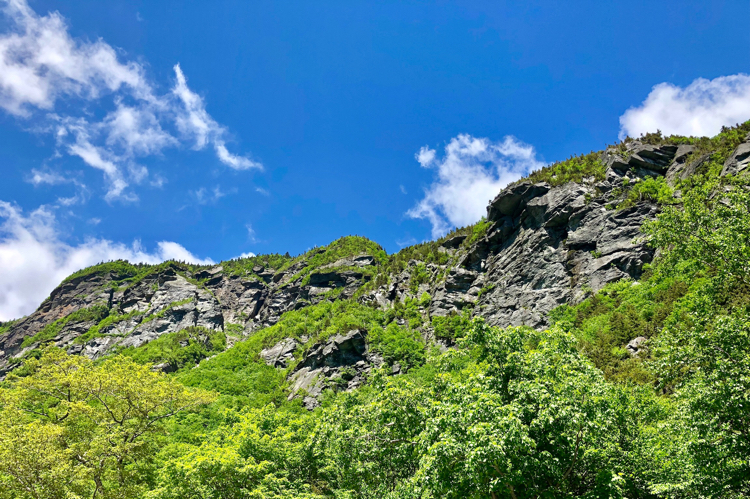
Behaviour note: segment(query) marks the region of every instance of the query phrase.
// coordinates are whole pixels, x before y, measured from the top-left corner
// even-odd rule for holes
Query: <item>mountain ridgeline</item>
[[[109,261],[71,274],[32,315],[0,325],[0,497],[287,498],[540,497],[749,497],[750,489],[750,128],[750,121],[709,138],[648,135],[550,165],[501,190],[479,223],[388,255],[376,242],[350,235],[300,255],[263,255],[202,266],[172,261],[153,266]]]

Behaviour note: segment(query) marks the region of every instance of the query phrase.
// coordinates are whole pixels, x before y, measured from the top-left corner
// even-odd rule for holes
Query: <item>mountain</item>
[[[488,206],[486,219],[473,226],[458,230],[437,241],[409,247],[389,258],[378,244],[361,237],[346,237],[296,257],[268,255],[223,262],[215,266],[196,266],[173,261],[154,266],[112,262],[87,268],[67,278],[33,314],[7,326],[7,332],[0,337],[0,372],[5,372],[47,343],[95,359],[122,348],[139,347],[161,336],[191,327],[234,333],[228,344],[274,324],[287,312],[325,301],[352,300],[384,309],[429,295],[420,312],[426,317],[441,317],[467,309],[472,317],[484,317],[489,324],[501,327],[527,325],[540,329],[549,325],[548,313],[559,305],[578,302],[612,282],[627,278],[638,279],[654,254],[640,231],[641,225],[659,212],[658,198],[640,188],[686,178],[697,171],[706,154],[695,157],[696,145],[664,143],[651,144],[635,140],[621,146],[556,164],[504,189]],[[733,155],[724,170],[735,171]],[[422,331],[428,342],[431,334],[429,326]]]
[[[664,397],[678,389],[680,376],[667,379],[649,367],[669,355],[657,352],[657,336],[671,324],[687,324],[677,305],[698,294],[692,285],[717,273],[708,263],[695,264],[690,278],[663,277],[660,273],[678,240],[659,247],[658,241],[681,236],[678,230],[647,229],[656,220],[667,220],[704,187],[715,197],[719,185],[725,192],[747,173],[750,162],[750,121],[709,138],[648,135],[550,165],[503,189],[488,205],[486,217],[473,226],[457,229],[439,240],[417,244],[389,256],[376,242],[350,235],[300,255],[264,255],[201,266],[172,261],[157,265],[135,265],[122,261],[103,263],[72,274],[29,316],[0,325],[0,373],[13,379],[30,375],[27,368],[54,346],[70,355],[102,362],[120,355],[173,377],[186,386],[212,390],[222,396],[215,404],[234,410],[288,405],[326,412],[341,394],[385,389],[392,380],[429,369],[447,369],[448,359],[488,327],[493,331],[525,331],[526,338],[545,338],[550,330],[575,340],[574,369],[595,369],[590,386],[656,386]],[[619,490],[623,497],[655,497],[668,488],[662,479],[662,489],[613,474],[607,491]],[[195,445],[194,432],[213,431],[229,423],[203,411],[202,430],[191,429],[195,421],[181,420],[170,432]],[[578,489],[593,497],[585,469],[574,484],[568,480],[577,464],[574,456],[570,469],[556,475],[572,495]],[[371,494],[394,493],[416,474],[399,469],[387,488]],[[333,478],[317,478],[330,485],[305,484],[305,493],[329,494]],[[745,497],[747,479],[715,489]],[[746,305],[724,301],[715,309],[731,315]],[[528,489],[526,494],[505,486],[502,497],[538,497]],[[372,429],[352,438],[387,438]],[[457,496],[478,486],[462,484],[450,493]],[[577,429],[573,453],[577,457],[581,430]],[[696,254],[683,253],[680,262],[694,261]],[[699,489],[675,486],[688,496]],[[747,466],[739,465],[730,478],[740,476]],[[499,472],[491,480],[502,482],[506,472]],[[423,462],[418,473],[431,473]]]

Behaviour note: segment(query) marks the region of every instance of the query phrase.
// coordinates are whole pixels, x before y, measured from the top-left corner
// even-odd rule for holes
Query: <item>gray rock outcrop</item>
[[[323,302],[356,297],[363,303],[384,309],[417,302],[416,312],[429,325],[429,316],[444,316],[461,311],[498,326],[527,325],[538,329],[548,325],[548,312],[563,303],[576,303],[612,282],[625,278],[637,279],[654,255],[640,229],[644,222],[658,215],[658,204],[648,199],[624,203],[629,189],[644,179],[663,177],[673,186],[695,174],[713,157],[690,145],[650,145],[634,139],[606,150],[600,156],[605,172],[562,185],[525,181],[506,186],[487,207],[486,232],[459,232],[439,243],[438,257],[424,260],[416,249],[391,267],[378,267],[379,259],[369,254],[348,256],[324,265],[311,265],[322,248],[292,261],[289,257],[275,268],[256,265],[251,269],[226,263],[198,268],[171,262],[149,271],[119,275],[115,270],[78,276],[61,283],[33,314],[13,323],[0,337],[0,378],[42,342],[32,338],[45,328],[44,344],[51,344],[96,359],[120,348],[140,346],[163,335],[191,327],[233,332],[228,345],[276,323],[284,313]],[[304,393],[306,406],[313,407],[325,387],[347,390],[359,385],[371,369],[383,361],[369,350],[366,331],[351,330],[312,347],[302,359],[298,341],[288,338],[260,353],[266,364],[285,369],[300,360],[290,377],[292,398]],[[750,134],[725,161],[721,175],[742,175],[750,171]],[[436,341],[428,325],[419,330],[426,341]],[[643,346],[634,339],[627,349],[637,354]],[[377,275],[375,269],[390,268],[388,275]],[[368,283],[367,292],[356,293]]]
[[[348,391],[360,386],[372,369],[381,365],[383,361],[380,357],[370,352],[369,346],[366,340],[366,333],[360,330],[353,330],[345,334],[339,334],[312,347],[304,359],[289,377],[291,386],[289,400],[299,396],[303,396],[303,403],[308,409],[312,409],[318,405],[318,398],[326,388]]]
[[[641,223],[657,214],[657,207],[647,201],[622,211],[608,208],[611,197],[599,193],[612,191],[612,184],[606,180],[596,185],[567,184],[557,187],[541,184],[522,183],[504,189],[489,206],[487,219],[493,223],[485,237],[468,250],[459,267],[450,270],[445,281],[435,289],[430,311],[431,315],[444,315],[473,305],[475,315],[485,317],[490,324],[501,326],[525,324],[536,328],[546,326],[548,312],[560,304],[580,300],[589,292],[598,290],[608,283],[627,277],[639,278],[644,264],[651,261],[653,254],[640,233]],[[613,173],[616,180],[625,173]]]
[[[737,175],[743,172],[745,172],[750,164],[750,133],[745,137],[745,141],[741,144],[738,147],[728,159],[727,159],[721,172],[721,176],[730,175]]]
[[[269,349],[263,349],[260,354],[261,358],[265,361],[267,365],[282,368],[287,368],[289,363],[294,360],[294,353],[299,345],[297,341],[291,338],[284,339]]]
[[[283,313],[328,299],[328,292],[342,287],[341,293],[330,299],[350,298],[369,277],[360,269],[377,264],[371,255],[360,255],[337,261],[311,274],[303,286],[304,276],[297,275],[307,264],[303,260],[281,272],[260,267],[253,269],[253,275],[240,276],[227,273],[221,265],[200,270],[193,275],[178,264],[172,264],[131,284],[115,288],[109,284],[123,280],[123,275],[93,273],[66,281],[52,292],[49,298],[31,315],[15,323],[7,333],[0,335],[0,377],[16,365],[12,359],[20,359],[29,351],[39,346],[38,342],[22,348],[25,338],[33,337],[45,327],[78,311],[99,307],[112,317],[99,326],[97,322],[71,320],[62,325],[54,338],[44,340],[75,354],[82,354],[94,359],[107,355],[116,348],[138,347],[163,335],[196,326],[212,330],[222,330],[229,324],[239,325],[246,336],[261,328],[275,324]],[[96,334],[85,340],[81,338],[96,326]]]

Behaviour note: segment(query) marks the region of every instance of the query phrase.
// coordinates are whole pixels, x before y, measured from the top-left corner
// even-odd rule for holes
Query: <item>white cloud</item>
[[[92,42],[71,37],[64,19],[57,11],[39,17],[24,0],[4,0],[0,12],[7,22],[5,31],[0,32],[0,108],[17,117],[36,121],[33,130],[54,130],[59,149],[68,154],[80,157],[86,164],[103,172],[108,184],[105,199],[132,201],[138,199],[129,187],[143,181],[148,175],[148,170],[135,164],[135,158],[162,153],[165,148],[178,147],[183,144],[177,137],[189,142],[194,149],[202,149],[210,144],[220,162],[234,169],[262,169],[262,164],[229,152],[225,145],[227,130],[209,115],[202,98],[188,88],[185,76],[178,65],[174,66],[176,81],[172,91],[162,96],[154,92],[155,85],[148,81],[144,68],[136,62],[121,62],[115,49],[100,39]],[[115,108],[100,121],[90,121],[93,114],[88,107],[99,104],[100,109]],[[58,107],[70,110],[62,114]],[[61,100],[66,106],[55,106]]]
[[[435,159],[436,155],[436,151],[433,149],[431,149],[427,146],[423,146],[415,156],[415,157],[422,167],[428,167]]]
[[[399,185],[400,192],[405,195],[408,194],[408,193],[404,185]]]
[[[138,96],[148,96],[152,91],[144,79],[141,67],[134,63],[123,64],[119,62],[114,49],[101,40],[91,43],[76,41],[69,36],[65,22],[58,12],[39,17],[24,0],[8,0],[2,10],[11,23],[12,29],[0,38],[0,105],[12,114],[24,116],[30,113],[30,108],[52,109],[56,100],[61,97],[67,95],[95,98],[106,91],[112,92],[128,85]]]
[[[165,178],[160,175],[156,174],[152,178],[150,182],[150,185],[155,188],[161,188],[168,182]]]
[[[236,189],[231,189],[228,193],[221,190],[220,186],[216,185],[213,189],[207,189],[204,187],[199,188],[198,190],[191,193],[195,198],[198,203],[203,205],[215,202],[229,194],[236,192]]]
[[[270,196],[270,192],[267,190],[260,187],[256,187],[255,190],[257,192],[265,196]]]
[[[252,252],[244,252],[246,253],[242,253],[238,258],[251,258],[256,256],[256,254]]]
[[[133,155],[140,155],[159,154],[165,147],[178,145],[178,141],[168,133],[163,130],[153,110],[143,107],[139,108],[118,104],[116,109],[105,118],[103,124],[107,132],[106,144],[110,146],[118,145]]]
[[[36,186],[46,184],[51,185],[55,185],[73,182],[73,179],[64,176],[57,172],[51,171],[44,171],[36,169],[32,169],[31,175],[27,178],[29,182]]]
[[[678,87],[670,83],[660,83],[654,87],[644,102],[639,106],[628,109],[620,118],[620,139],[630,136],[637,137],[643,134],[660,130],[667,135],[704,136],[712,136],[720,132],[722,126],[731,126],[750,119],[750,75],[745,74],[729,75],[710,80],[698,78],[685,88]]]
[[[104,261],[126,259],[132,262],[156,263],[170,259],[174,259],[203,264],[213,264],[212,259],[200,259],[177,243],[166,241],[159,242],[155,251],[149,252],[136,241],[129,245],[102,239],[89,239],[78,245],[69,245],[61,239],[57,229],[54,213],[48,208],[42,207],[26,215],[15,205],[0,200],[0,276],[0,320],[7,320],[31,313],[65,277],[82,268]]]
[[[255,243],[257,241],[256,238],[256,234],[251,224],[246,224],[246,227],[248,235],[248,239],[251,243]]]
[[[186,79],[178,63],[174,68],[176,76],[176,84],[172,91],[181,101],[184,107],[177,117],[177,126],[181,133],[195,141],[194,148],[201,149],[209,143],[213,145],[218,158],[226,165],[238,170],[254,168],[262,169],[262,165],[247,158],[231,154],[226,147],[222,136],[226,134],[226,130],[214,120],[210,116],[205,109],[205,105],[202,98],[188,88]]]
[[[507,184],[518,179],[528,172],[542,167],[544,163],[538,160],[533,146],[526,144],[511,136],[506,136],[501,142],[492,142],[485,138],[475,138],[465,133],[454,138],[446,145],[444,156],[438,160],[436,151],[423,147],[416,156],[421,166],[433,169],[436,175],[434,182],[425,192],[425,197],[406,214],[410,217],[429,220],[432,225],[432,237],[436,238],[446,234],[452,227],[470,225],[480,219],[485,213],[487,204]]]

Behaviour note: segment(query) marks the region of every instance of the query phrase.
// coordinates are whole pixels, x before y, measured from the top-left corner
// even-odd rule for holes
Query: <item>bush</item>
[[[572,157],[566,160],[549,165],[533,172],[524,179],[534,183],[542,182],[546,182],[553,186],[562,185],[569,182],[581,182],[584,178],[593,177],[595,181],[602,181],[605,177],[605,166],[600,158],[602,152],[592,152],[588,154]]]
[[[421,338],[419,332],[392,322],[384,328],[379,328],[371,330],[368,335],[368,339],[374,351],[380,353],[388,365],[399,363],[402,367],[407,368],[418,366],[424,362],[425,356],[425,345]]]
[[[431,322],[434,328],[436,338],[447,340],[453,340],[464,337],[471,327],[471,321],[467,311],[459,314],[453,313],[443,317],[439,316],[432,317]]]

